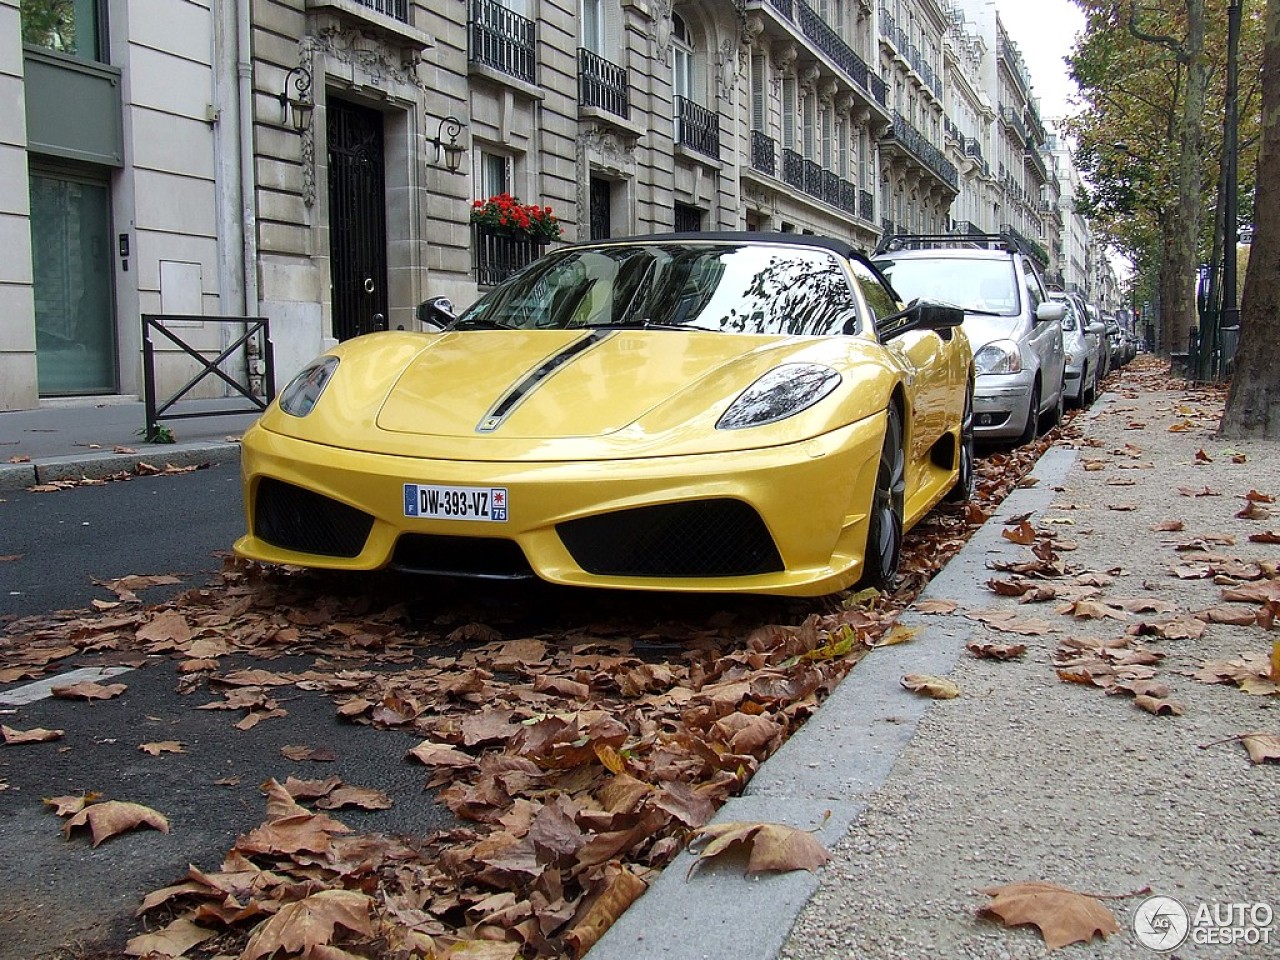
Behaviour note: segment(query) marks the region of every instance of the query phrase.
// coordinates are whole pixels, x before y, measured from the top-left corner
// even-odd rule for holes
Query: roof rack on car
[[[886,234],[880,241],[875,250],[874,256],[898,250],[946,249],[951,248],[1005,250],[1003,251],[1026,253],[1015,237],[1008,234],[987,234],[958,233],[954,234]]]

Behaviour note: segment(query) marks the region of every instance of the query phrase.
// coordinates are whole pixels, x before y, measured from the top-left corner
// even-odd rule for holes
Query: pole
[[[1232,328],[1232,346],[1238,336],[1239,316],[1237,289],[1238,199],[1238,54],[1243,0],[1231,0],[1228,11],[1227,83],[1224,126],[1224,140],[1226,191],[1222,305],[1218,349],[1222,346],[1222,330]],[[1218,376],[1226,372],[1228,358],[1219,354]]]

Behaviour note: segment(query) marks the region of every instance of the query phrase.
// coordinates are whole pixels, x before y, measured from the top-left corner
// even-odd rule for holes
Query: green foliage
[[[67,53],[76,53],[76,30],[74,5],[73,0],[20,0],[20,13],[23,42]]]
[[[156,424],[152,429],[142,428],[135,432],[139,437],[143,438],[145,442],[157,444],[171,444],[176,443],[176,438],[170,428],[162,424]]]

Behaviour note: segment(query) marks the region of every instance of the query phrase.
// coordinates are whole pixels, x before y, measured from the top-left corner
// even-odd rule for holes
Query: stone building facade
[[[0,1],[0,114],[0,227],[10,254],[0,265],[0,409],[20,409],[61,398],[139,395],[143,385],[141,315],[167,315],[168,328],[206,355],[229,348],[242,328],[217,318],[266,317],[270,322],[278,384],[327,343],[383,327],[415,329],[422,300],[444,295],[460,308],[546,246],[539,241],[501,236],[469,221],[474,202],[504,193],[555,211],[567,241],[675,230],[761,230],[829,234],[872,249],[884,231],[1012,230],[1042,246],[1052,225],[1043,133],[1023,64],[988,0],[255,0],[99,0]],[[155,377],[161,393],[187,381],[199,365],[173,344],[161,343]],[[235,375],[260,373],[261,359],[232,349],[222,366]]]

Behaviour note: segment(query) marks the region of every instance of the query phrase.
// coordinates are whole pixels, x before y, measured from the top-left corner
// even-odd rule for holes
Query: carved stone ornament
[[[655,0],[650,7],[650,13],[654,26],[654,38],[658,57],[668,64],[671,62],[672,40],[673,30],[672,15],[674,0]]]
[[[798,49],[794,43],[787,43],[775,49],[774,54],[775,64],[779,72],[786,72],[796,61],[798,57]]]
[[[740,65],[739,52],[740,46],[730,39],[725,39],[721,43],[717,59],[717,77],[721,96],[729,99],[734,93],[739,75]]]
[[[315,49],[341,62],[353,65],[365,73],[365,79],[371,86],[381,86],[388,80],[426,90],[426,85],[419,79],[417,67],[420,60],[419,55],[393,49],[381,41],[361,31],[340,25],[332,24],[320,27],[311,38]]]

